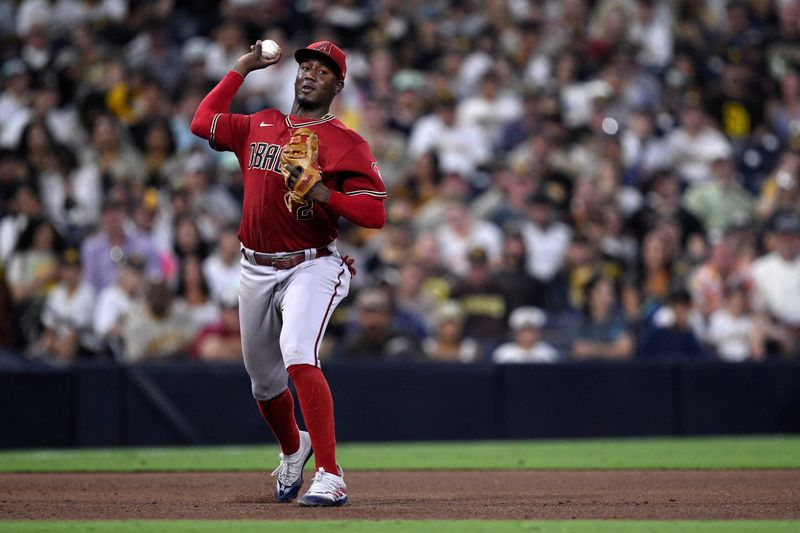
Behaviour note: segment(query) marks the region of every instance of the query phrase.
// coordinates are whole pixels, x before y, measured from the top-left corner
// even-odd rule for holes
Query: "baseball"
[[[268,60],[272,59],[276,57],[279,51],[279,45],[273,40],[263,40],[262,43],[262,58]]]

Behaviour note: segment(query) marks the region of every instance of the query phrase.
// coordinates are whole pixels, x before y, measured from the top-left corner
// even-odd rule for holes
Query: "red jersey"
[[[214,149],[235,152],[244,176],[244,201],[242,219],[239,230],[239,239],[245,247],[261,252],[286,252],[325,246],[338,237],[338,216],[343,213],[335,207],[345,201],[334,192],[338,191],[348,197],[362,196],[382,201],[386,196],[385,188],[375,159],[366,141],[330,114],[318,119],[286,115],[275,109],[266,109],[251,115],[233,114],[219,111],[227,111],[230,101],[244,79],[238,74],[230,71],[201,104],[192,126],[192,131],[207,139]],[[308,200],[306,205],[293,207],[291,213],[283,202],[287,189],[284,178],[280,171],[280,149],[288,142],[293,130],[301,127],[312,129],[319,138],[318,164],[322,170],[322,182],[333,192],[329,203],[319,203]],[[211,119],[209,125],[196,123],[202,111]]]

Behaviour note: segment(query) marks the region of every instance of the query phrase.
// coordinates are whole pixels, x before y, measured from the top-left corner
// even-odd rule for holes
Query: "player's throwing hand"
[[[262,40],[257,40],[255,44],[250,46],[250,52],[241,56],[236,62],[233,70],[244,76],[253,71],[265,68],[277,63],[281,60],[283,52],[279,46],[277,54],[274,57],[267,59],[262,55]]]

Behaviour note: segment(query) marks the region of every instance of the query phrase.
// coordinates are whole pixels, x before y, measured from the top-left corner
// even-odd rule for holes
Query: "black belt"
[[[295,252],[281,253],[270,253],[252,252],[252,262],[243,248],[242,253],[246,260],[262,266],[269,266],[281,270],[290,269],[306,261],[307,256],[305,250]],[[332,255],[332,252],[326,247],[316,248],[316,254],[314,258]]]

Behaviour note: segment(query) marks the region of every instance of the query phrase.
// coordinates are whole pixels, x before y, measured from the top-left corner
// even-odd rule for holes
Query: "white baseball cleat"
[[[279,454],[280,460],[280,465],[271,473],[272,477],[277,477],[275,496],[277,501],[285,503],[291,502],[297,495],[303,483],[303,470],[307,462],[313,453],[310,437],[308,433],[304,431],[300,431],[300,447],[295,453],[288,456],[282,453]]]
[[[345,505],[348,501],[348,497],[346,485],[343,479],[343,470],[338,466],[338,476],[327,472],[321,466],[317,472],[311,485],[306,493],[298,499],[299,506],[310,507],[339,506]]]

